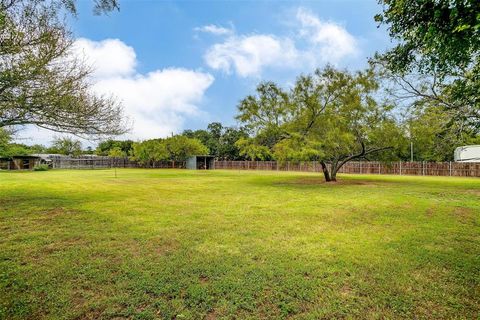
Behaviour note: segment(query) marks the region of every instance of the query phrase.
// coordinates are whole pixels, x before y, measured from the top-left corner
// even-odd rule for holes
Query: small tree
[[[225,127],[220,123],[214,122],[208,125],[207,130],[186,130],[181,134],[190,138],[195,138],[201,141],[201,143],[209,149],[209,154],[216,157],[217,159],[230,160],[240,160],[244,158],[240,153],[239,149],[236,145],[237,141],[248,136],[243,128]]]
[[[103,156],[107,156],[112,149],[117,148],[119,149],[127,155],[131,154],[134,142],[131,140],[115,140],[109,139],[99,143],[95,151],[97,155]]]
[[[169,156],[169,159],[173,161],[186,161],[190,156],[195,155],[203,155],[208,154],[209,151],[207,147],[202,144],[199,140],[195,139],[191,139],[181,135],[170,137],[164,140],[165,145]]]
[[[203,145],[199,140],[186,137],[186,136],[180,135],[163,139],[156,139],[148,140],[138,143],[134,143],[133,148],[133,158],[144,165],[148,164],[152,165],[156,161],[165,161],[169,160],[174,162],[177,161],[186,161],[190,156],[198,154],[208,154],[208,148]]]
[[[156,161],[169,160],[169,153],[168,153],[164,142],[160,139],[153,139],[151,140],[146,140],[142,142],[136,143],[133,144],[133,154],[132,158],[138,161],[143,165],[153,166]]]
[[[72,156],[77,156],[81,154],[82,152],[82,143],[78,140],[74,139],[70,137],[61,137],[59,138],[55,138],[52,143],[52,146],[47,150],[51,153],[55,153]]]
[[[113,161],[115,173],[115,179],[117,176],[117,166],[118,162],[117,162],[119,158],[123,158],[126,157],[126,153],[123,151],[118,147],[114,147],[114,148],[110,150],[108,156],[114,159],[113,160]]]

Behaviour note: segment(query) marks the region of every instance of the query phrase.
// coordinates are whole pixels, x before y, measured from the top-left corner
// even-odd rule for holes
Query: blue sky
[[[102,94],[114,94],[124,105],[126,114],[133,123],[131,132],[126,138],[140,139],[160,137],[187,129],[205,128],[209,122],[219,121],[227,125],[236,125],[234,118],[238,101],[254,91],[256,84],[263,80],[272,80],[286,86],[292,83],[298,74],[312,71],[328,63],[351,69],[365,68],[368,57],[391,46],[386,30],[377,26],[372,17],[382,9],[375,0],[295,1],[168,1],[120,0],[121,11],[101,16],[92,15],[92,1],[79,0],[79,16],[69,22],[77,40],[73,51],[97,69],[92,78],[95,90]],[[29,142],[48,144],[54,135],[43,130],[28,128],[19,135]]]

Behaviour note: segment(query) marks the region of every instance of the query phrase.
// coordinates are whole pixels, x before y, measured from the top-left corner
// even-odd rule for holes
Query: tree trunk
[[[336,179],[336,175],[340,167],[338,167],[338,162],[334,161],[331,166],[330,179],[330,181],[334,182],[338,181]]]
[[[336,169],[332,169],[331,176],[330,175],[330,180],[331,182],[335,182],[337,181],[336,179],[336,175],[338,170]]]
[[[329,170],[328,172],[328,168],[325,162],[322,161],[320,162],[325,179],[326,182],[328,182],[332,181],[330,175]]]

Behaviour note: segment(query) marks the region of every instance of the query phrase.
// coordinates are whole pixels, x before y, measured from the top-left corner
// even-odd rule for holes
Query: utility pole
[[[415,161],[414,160],[413,153],[413,141],[411,141],[410,145],[411,149],[410,147],[411,151],[411,162]]]

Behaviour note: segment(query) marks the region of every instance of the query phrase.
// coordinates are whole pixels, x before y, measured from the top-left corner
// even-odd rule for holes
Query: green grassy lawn
[[[319,174],[300,173],[119,169],[117,179],[110,170],[0,173],[0,319],[258,319],[380,318],[477,319],[480,312],[480,179],[341,175],[339,184],[325,184]]]

